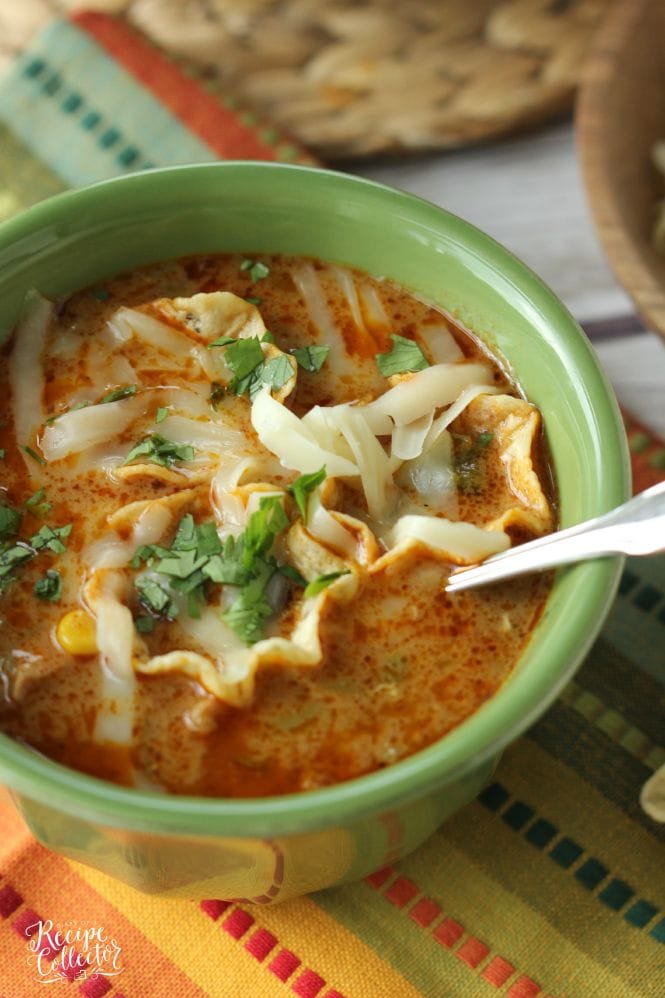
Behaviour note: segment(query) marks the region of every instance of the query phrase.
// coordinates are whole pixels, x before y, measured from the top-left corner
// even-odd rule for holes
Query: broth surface
[[[5,697],[0,708],[1,729],[61,763],[116,782],[187,794],[244,797],[289,793],[337,783],[391,764],[436,741],[470,715],[497,691],[519,658],[542,611],[552,580],[543,575],[450,596],[442,591],[452,565],[425,545],[415,546],[378,573],[360,572],[356,596],[346,601],[327,599],[320,614],[321,663],[300,667],[276,659],[257,670],[251,701],[241,706],[228,703],[181,670],[135,676],[130,740],[103,737],[99,720],[102,699],[113,716],[122,713],[109,699],[109,668],[100,654],[67,653],[57,637],[63,616],[86,605],[80,589],[89,572],[88,552],[109,532],[109,517],[128,504],[189,493],[184,509],[197,523],[211,520],[210,477],[174,480],[147,473],[121,478],[112,470],[144,434],[174,426],[175,391],[195,391],[212,414],[210,378],[191,357],[175,360],[144,342],[117,343],[106,325],[120,307],[140,308],[164,321],[149,302],[223,290],[256,302],[266,327],[283,354],[308,345],[329,345],[332,350],[319,372],[299,368],[295,391],[286,404],[300,418],[317,406],[372,401],[390,388],[374,357],[391,349],[391,333],[418,343],[432,365],[431,346],[440,337],[457,350],[460,362],[490,365],[492,387],[503,396],[521,399],[518,389],[475,337],[456,325],[449,316],[392,283],[314,261],[260,255],[267,274],[258,279],[236,254],[190,258],[148,266],[82,291],[58,305],[49,326],[43,358],[45,412],[53,417],[123,387],[139,385],[137,396],[156,400],[136,420],[91,451],[42,464],[19,448],[28,446],[40,457],[44,428],[31,441],[16,438],[16,404],[8,368],[13,342],[6,346],[0,373],[0,446],[3,450],[2,502],[21,511],[20,538],[34,537],[43,526],[72,525],[61,552],[45,550],[20,565],[0,595],[0,663]],[[395,492],[401,515],[415,511],[483,527],[516,505],[529,506],[509,474],[499,432],[483,425],[481,407],[468,406],[449,426],[454,486],[440,507],[404,477]],[[185,610],[174,620],[158,619],[139,637],[152,657],[185,646],[205,652],[205,641],[189,634]],[[340,475],[333,507],[369,526],[378,539],[379,555],[385,551],[387,525],[371,513],[358,484]],[[249,399],[220,391],[214,408],[227,433],[258,448]],[[280,610],[266,624],[266,637],[288,635],[301,605],[303,590],[289,581],[282,586]],[[553,522],[554,500],[544,440],[538,432],[530,453]],[[57,600],[39,599],[32,590],[48,570],[60,572],[63,591]],[[273,459],[268,483],[274,490],[285,491],[298,475]],[[517,519],[505,528],[513,543],[528,539],[535,531]],[[144,612],[133,589],[122,597],[137,621]],[[285,507],[292,525],[299,514],[288,494]],[[134,535],[117,528],[118,544]]]

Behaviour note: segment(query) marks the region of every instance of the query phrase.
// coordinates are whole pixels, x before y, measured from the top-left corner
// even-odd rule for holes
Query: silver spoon
[[[622,555],[651,555],[665,551],[665,481],[648,489],[606,514],[513,548],[489,558],[479,566],[458,569],[449,577],[446,592],[455,592],[523,574],[540,571],[556,566],[595,558]]]

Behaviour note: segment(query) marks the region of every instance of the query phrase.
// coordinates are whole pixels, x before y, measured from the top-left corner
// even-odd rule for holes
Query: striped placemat
[[[548,714],[505,753],[491,784],[411,857],[359,883],[272,907],[253,907],[213,898],[200,903],[143,896],[109,877],[46,851],[31,837],[6,795],[0,795],[0,998],[29,998],[44,994],[44,981],[60,957],[48,940],[53,929],[97,928],[113,945],[118,976],[91,976],[71,957],[67,978],[52,984],[47,994],[118,998],[181,996],[340,998],[441,998],[448,996],[485,996],[583,998],[662,995],[665,990],[665,889],[662,876],[664,828],[647,818],[637,804],[641,785],[664,762],[665,562],[654,559],[629,562],[615,609],[587,661]],[[100,15],[84,14],[51,25],[20,58],[0,86],[0,214],[6,216],[58,190],[151,165],[241,157],[308,160],[306,152],[263,123],[219,102],[117,22]],[[665,448],[646,429],[627,419],[636,487],[643,488],[665,475]],[[83,958],[85,938],[69,948]]]

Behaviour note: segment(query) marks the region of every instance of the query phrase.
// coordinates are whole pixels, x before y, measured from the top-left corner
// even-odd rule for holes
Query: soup
[[[490,698],[509,675],[542,612],[551,580],[542,575],[487,589],[448,595],[443,590],[450,571],[555,528],[555,505],[539,414],[479,340],[443,312],[387,280],[309,259],[224,254],[153,264],[50,304],[35,293],[4,355],[0,376],[3,495],[0,510],[0,663],[5,695],[0,714],[1,729],[61,763],[122,784],[178,793],[239,797],[285,794],[338,783],[391,764],[443,737]]]

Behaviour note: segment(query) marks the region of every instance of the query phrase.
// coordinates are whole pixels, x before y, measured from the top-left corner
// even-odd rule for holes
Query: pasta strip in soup
[[[555,509],[540,416],[478,339],[441,310],[384,279],[314,260],[225,254],[150,265],[52,303],[33,292],[2,360],[0,551],[1,670],[5,693],[0,718],[1,729],[62,763],[120,783],[174,792],[231,797],[282,794],[337,783],[396,762],[445,735],[489,699],[509,675],[542,611],[551,581],[539,576],[482,591],[445,595],[445,581],[455,566],[472,564],[555,526]]]

